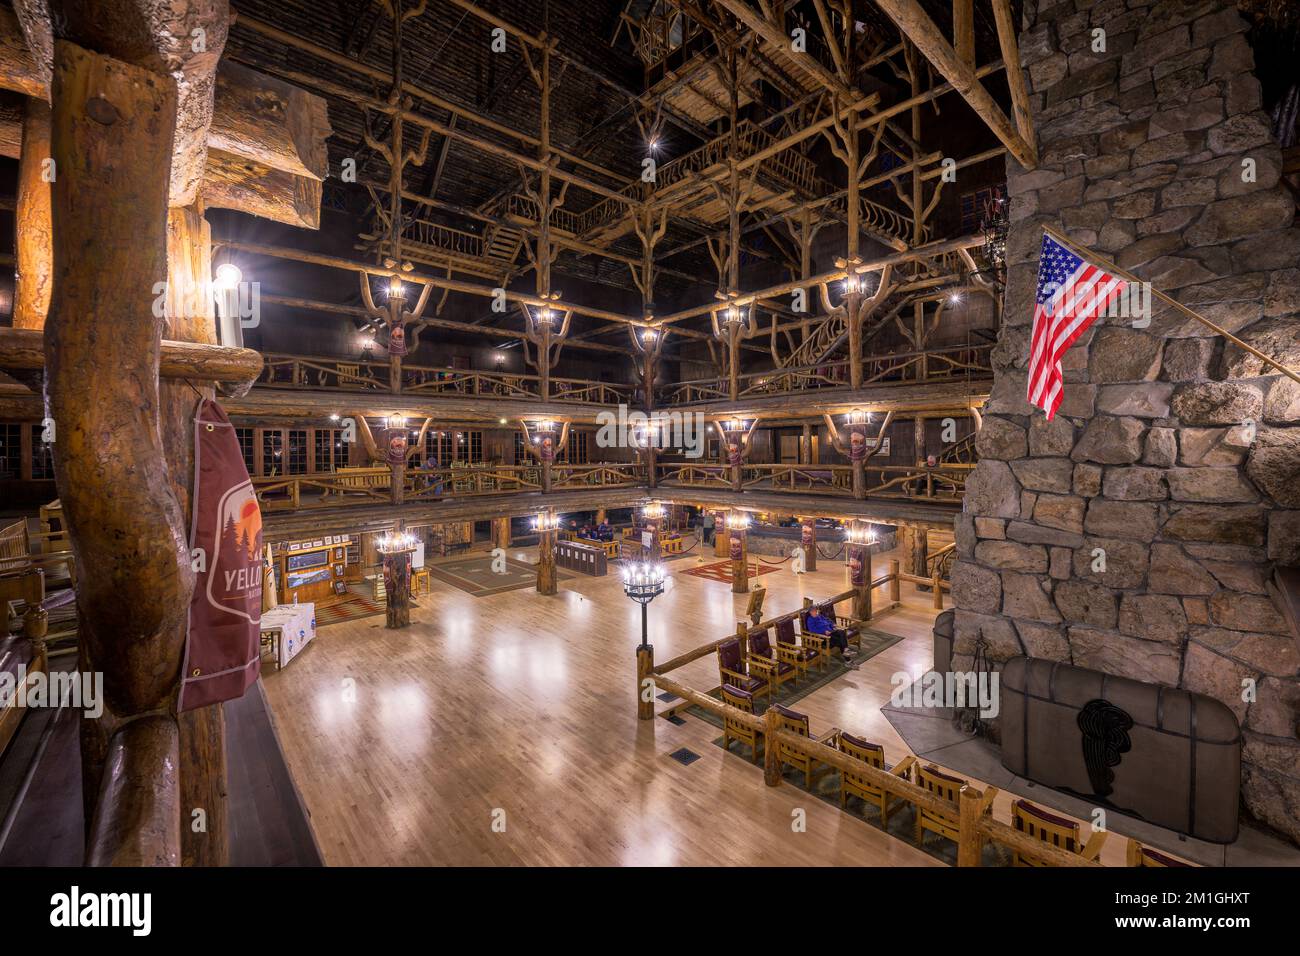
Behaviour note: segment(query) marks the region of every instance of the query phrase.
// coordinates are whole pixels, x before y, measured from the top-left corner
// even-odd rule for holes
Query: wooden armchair
[[[777,704],[772,705],[780,717],[780,728],[816,742],[834,746],[840,732],[837,727],[818,737],[810,736],[809,721],[807,716]],[[786,744],[779,744],[778,757],[782,767],[788,764],[803,772],[807,789],[812,790],[813,768],[817,762],[809,755]]]
[[[938,812],[916,807],[915,839],[918,846],[923,846],[924,834],[927,829],[951,840],[957,842],[960,826],[957,806],[961,788],[967,785],[967,780],[944,773],[932,765],[916,767],[916,783],[936,796],[953,804],[951,812]],[[989,813],[994,799],[998,792],[997,788],[991,786],[985,791],[981,809],[982,814]]]
[[[746,659],[750,673],[766,681],[773,690],[778,690],[783,683],[796,677],[795,665],[779,658],[770,643],[767,628],[748,633],[749,651]]]
[[[762,739],[762,733],[739,722],[730,717],[724,716],[724,749],[729,749],[731,739],[735,739],[750,746],[753,762],[758,763],[759,747]],[[724,703],[750,714],[754,713],[753,695],[744,690],[724,684],[722,688],[722,699]]]
[[[1144,845],[1136,839],[1129,838],[1127,845],[1127,867],[1192,867],[1192,864],[1174,858]]]
[[[756,694],[767,693],[770,701],[770,685],[760,677],[750,675],[746,670],[741,652],[739,639],[734,638],[720,644],[717,649],[720,673],[720,683],[725,688],[729,686],[738,688],[752,695]]]
[[[814,606],[818,607],[822,616],[827,618],[833,623],[834,627],[845,632],[847,644],[854,646],[860,653],[861,645],[860,623],[851,618],[836,614],[834,604],[828,601],[819,604],[809,601],[800,619],[801,627],[806,633],[805,623],[808,611]]]
[[[779,621],[776,628],[776,637],[778,658],[794,667],[797,674],[805,677],[810,663],[822,663],[826,658],[825,653],[808,641],[809,635],[805,634],[803,646],[796,642],[793,619]]]
[[[850,795],[857,796],[866,802],[879,808],[882,827],[887,827],[889,806],[892,800],[901,800],[862,777],[841,771],[840,804],[842,809],[847,808],[847,800]],[[846,755],[879,769],[886,770],[883,746],[853,736],[842,731],[837,739],[838,749]],[[915,762],[915,757],[909,754],[893,768],[888,771],[904,780],[911,780],[911,768]]]
[[[1018,799],[1012,805],[1012,821],[1014,828],[1042,841],[1080,855],[1087,861],[1096,860],[1107,837],[1107,832],[1093,830],[1085,846],[1080,839],[1080,823],[1054,814],[1023,799]],[[1043,866],[1048,865],[1012,851],[1012,866]]]

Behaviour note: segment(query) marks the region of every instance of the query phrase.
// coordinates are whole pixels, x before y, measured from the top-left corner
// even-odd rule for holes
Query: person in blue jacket
[[[836,628],[833,621],[822,613],[819,607],[814,605],[809,610],[805,619],[804,628],[808,632],[820,635],[829,636],[832,646],[839,649],[843,657],[851,656],[848,647],[846,634],[842,629]]]

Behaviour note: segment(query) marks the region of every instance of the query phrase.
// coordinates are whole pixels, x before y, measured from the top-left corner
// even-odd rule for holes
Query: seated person
[[[834,621],[827,616],[822,614],[819,606],[813,605],[809,610],[805,619],[804,628],[811,633],[829,636],[832,645],[840,650],[842,656],[847,657],[854,655],[848,650],[847,636],[844,630],[835,627]]]
[[[613,530],[611,526],[608,522],[601,522],[597,530],[599,540],[606,541],[610,541],[614,540]]]

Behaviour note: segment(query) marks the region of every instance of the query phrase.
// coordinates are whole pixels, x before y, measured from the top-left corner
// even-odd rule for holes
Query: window
[[[241,451],[246,469],[251,477],[255,473],[255,429],[251,427],[236,427],[235,432]]]
[[[1000,201],[1005,201],[1006,193],[1006,184],[999,184],[964,194],[961,198],[961,233],[966,235],[983,230],[992,217],[992,207]]]
[[[282,433],[277,430],[263,430],[262,435],[263,465],[263,476],[268,477],[280,476],[286,473],[283,458],[283,444]]]
[[[2,423],[0,427],[0,479],[19,479],[21,475],[21,425],[14,423]]]
[[[483,459],[482,431],[460,431],[442,433],[439,451],[439,461],[444,467],[452,462],[465,463],[481,463]]]
[[[513,435],[514,443],[514,456],[513,460],[515,465],[524,465],[529,462],[530,456],[525,449],[523,435],[518,432]]]
[[[288,430],[288,461],[287,474],[299,475],[307,473],[308,432],[304,430]]]
[[[52,456],[52,446],[41,439],[45,427],[40,424],[30,425],[31,431],[31,479],[36,480],[51,480],[55,478]]]
[[[314,429],[314,471],[319,472],[332,472],[341,464],[346,464],[342,449],[341,431],[337,429]]]
[[[570,464],[588,464],[588,446],[589,432],[578,432],[571,429],[565,450],[561,456],[561,460]]]

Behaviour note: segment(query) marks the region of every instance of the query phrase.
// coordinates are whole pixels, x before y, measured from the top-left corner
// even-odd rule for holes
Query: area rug
[[[729,584],[732,580],[732,564],[730,560],[722,561],[683,570],[683,573]],[[762,574],[774,572],[780,569],[779,566],[767,566],[750,562],[749,577],[755,577]]]
[[[523,588],[535,586],[537,574],[535,565],[506,557],[505,571],[499,573],[492,570],[494,560],[489,554],[430,565],[426,565],[432,577],[451,585],[476,597],[483,597]],[[557,572],[559,579],[566,579],[572,575]]]
[[[328,603],[317,603],[315,611],[317,628],[365,618],[384,613],[385,608],[382,603],[377,603],[351,587],[345,594],[332,596]]]

